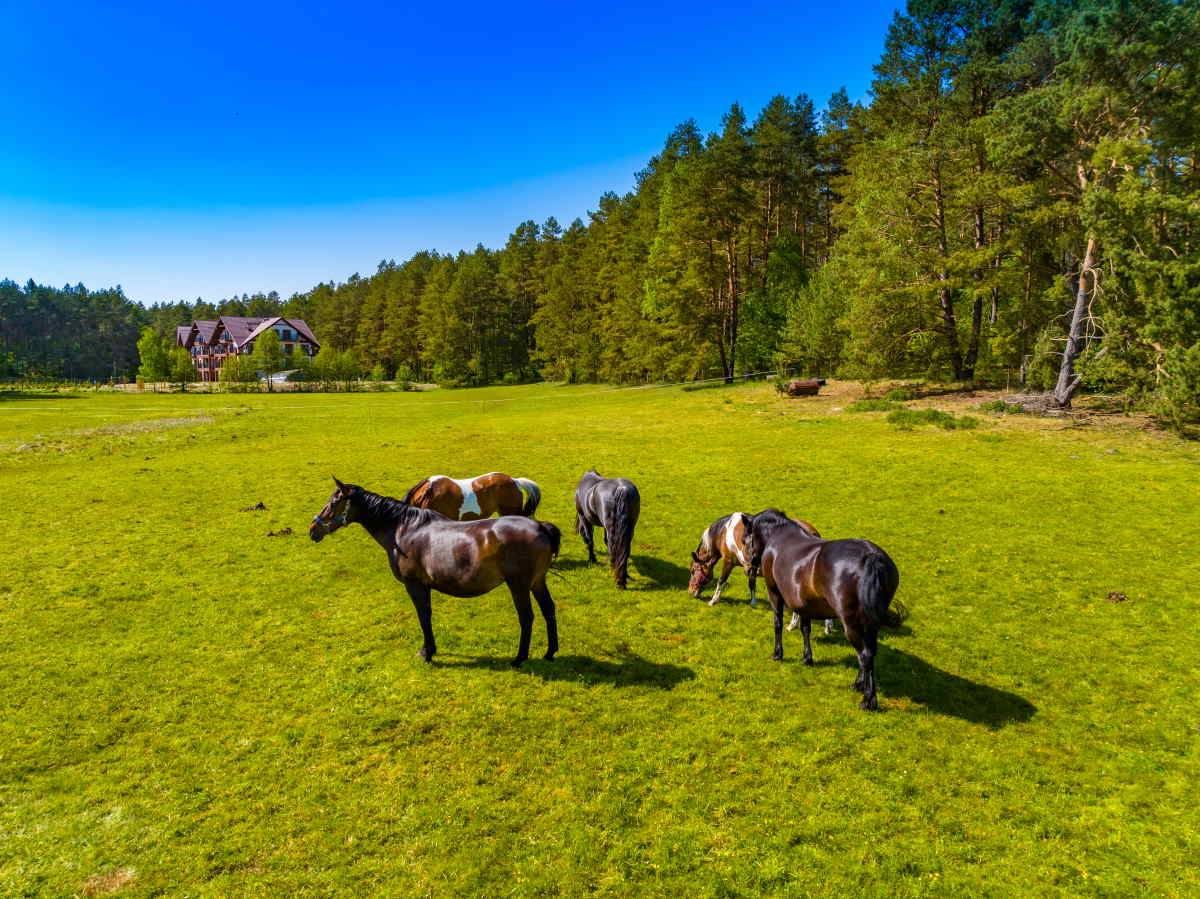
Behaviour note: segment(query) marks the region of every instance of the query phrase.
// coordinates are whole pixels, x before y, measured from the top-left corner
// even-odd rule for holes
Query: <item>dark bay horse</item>
[[[530,595],[531,591],[546,623],[548,646],[544,659],[552,659],[558,648],[555,605],[546,584],[546,573],[560,546],[561,534],[556,525],[523,517],[508,516],[494,520],[454,522],[439,513],[335,480],[336,488],[324,508],[314,517],[308,531],[314,543],[349,523],[360,523],[385,550],[394,575],[405,587],[416,610],[425,641],[419,653],[428,663],[437,651],[431,624],[431,590],[458,597],[475,597],[488,592],[505,582],[509,587],[520,623],[520,642],[513,666],[518,666],[528,658],[533,619]]]
[[[775,660],[783,659],[782,631],[784,607],[800,612],[804,647],[804,665],[813,664],[810,640],[811,619],[840,618],[848,640],[857,651],[860,671],[853,687],[863,692],[862,709],[878,709],[874,668],[879,627],[898,627],[904,617],[904,608],[897,603],[897,612],[889,609],[899,584],[899,572],[892,559],[880,548],[867,540],[823,540],[812,536],[777,509],[769,509],[753,517],[744,548],[753,566],[758,568],[766,582],[774,612]]]
[[[539,486],[529,479],[512,477],[497,471],[473,478],[455,479],[442,475],[435,475],[425,478],[410,489],[403,501],[422,508],[434,510],[451,519],[465,521],[489,518],[494,514],[532,517],[540,502],[541,495]]]
[[[757,571],[751,565],[743,547],[745,537],[752,517],[741,512],[733,512],[713,522],[702,535],[696,550],[692,552],[691,572],[688,590],[693,597],[701,598],[703,588],[711,581],[718,560],[724,565],[709,605],[716,605],[719,601],[721,593],[735,565],[740,565],[748,576],[751,608],[757,604],[755,591]],[[812,537],[821,537],[814,526],[801,519],[792,519]],[[789,630],[793,628],[800,619],[794,618]]]
[[[627,572],[635,526],[640,512],[640,496],[635,484],[624,478],[604,478],[591,468],[580,480],[575,493],[575,503],[577,512],[576,529],[587,548],[590,562],[597,562],[593,540],[593,527],[598,526],[605,530],[605,542],[609,552],[610,563],[618,588],[625,589],[628,578]]]

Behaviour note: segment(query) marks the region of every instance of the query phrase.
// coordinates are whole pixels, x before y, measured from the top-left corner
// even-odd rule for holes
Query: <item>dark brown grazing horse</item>
[[[785,606],[799,612],[804,643],[804,664],[813,665],[810,637],[812,619],[840,618],[847,638],[857,652],[860,672],[853,686],[863,693],[861,708],[872,711],[878,709],[874,668],[879,627],[898,627],[905,614],[899,603],[895,612],[889,608],[899,584],[899,573],[893,561],[882,549],[866,540],[824,540],[812,537],[780,511],[771,508],[753,517],[744,548],[752,563],[764,576],[774,611],[775,660],[783,660],[783,614]]]
[[[520,642],[513,666],[520,666],[528,657],[534,615],[530,601],[531,591],[546,623],[548,646],[544,659],[552,659],[558,648],[555,605],[546,584],[546,573],[560,546],[561,534],[554,524],[513,516],[474,522],[453,522],[440,514],[336,480],[336,488],[324,508],[313,519],[308,531],[314,543],[349,523],[360,523],[385,550],[394,576],[404,584],[416,610],[425,641],[419,653],[428,663],[437,651],[431,624],[431,590],[458,597],[476,597],[506,582],[510,590],[520,623]]]
[[[493,472],[475,478],[455,479],[442,475],[434,475],[424,479],[412,487],[404,498],[404,502],[423,508],[434,510],[453,520],[468,521],[489,518],[494,514],[532,517],[540,502],[541,495],[539,485],[528,479],[511,477],[507,474]]]
[[[628,567],[634,531],[640,512],[640,495],[635,485],[626,478],[604,478],[591,468],[581,479],[574,494],[577,513],[576,529],[587,547],[590,562],[596,562],[593,538],[593,527],[598,526],[604,529],[604,539],[609,552],[610,564],[618,588],[625,589],[628,578]]]
[[[751,566],[743,548],[743,543],[752,517],[741,512],[733,512],[713,522],[702,535],[696,550],[692,552],[691,574],[688,591],[694,598],[701,598],[703,588],[712,580],[717,561],[723,562],[723,569],[708,605],[716,605],[735,565],[740,565],[748,577],[751,608],[757,604],[755,591],[757,571]],[[812,537],[821,537],[814,526],[801,519],[792,519]]]

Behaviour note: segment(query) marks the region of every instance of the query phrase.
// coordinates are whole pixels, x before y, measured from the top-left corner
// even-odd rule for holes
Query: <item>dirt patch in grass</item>
[[[21,454],[52,453],[65,453],[92,445],[95,441],[116,438],[126,438],[175,429],[197,427],[213,423],[215,419],[210,414],[184,417],[172,417],[120,423],[92,428],[72,430],[55,436],[36,435],[32,440],[5,447],[0,447],[0,451]]]
[[[95,874],[86,879],[81,888],[82,895],[89,897],[111,895],[134,885],[136,881],[136,874],[132,868],[122,868],[103,874]]]

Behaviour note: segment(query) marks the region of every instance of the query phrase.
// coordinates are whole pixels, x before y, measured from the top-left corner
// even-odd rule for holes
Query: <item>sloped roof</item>
[[[312,331],[309,327],[303,320],[295,318],[284,319],[292,324],[295,329],[311,343],[319,347],[320,345]]]
[[[247,342],[254,331],[265,320],[259,317],[220,316],[219,323],[224,326],[236,346],[240,348]]]
[[[206,344],[210,343],[217,326],[218,322],[214,320],[210,321],[206,320],[197,320],[192,324],[198,332],[199,339],[202,343]]]
[[[275,317],[262,321],[246,339],[248,341],[254,339],[264,331],[280,323],[286,324],[292,327],[303,337],[314,345],[319,346],[311,331],[303,320],[291,318]]]
[[[176,346],[186,346],[190,335],[192,326],[190,325],[182,325],[176,327]]]

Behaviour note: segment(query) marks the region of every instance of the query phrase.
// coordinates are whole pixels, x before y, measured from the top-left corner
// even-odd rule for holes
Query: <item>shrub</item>
[[[890,399],[872,398],[866,398],[850,404],[846,407],[846,411],[853,412],[888,412],[905,408],[901,404]]]
[[[904,402],[913,400],[918,398],[916,391],[909,388],[897,388],[889,391],[884,395],[884,399],[896,402]]]
[[[993,412],[999,414],[1019,414],[1027,412],[1025,408],[1021,403],[1008,403],[1003,400],[998,399],[980,404],[978,408],[982,411]]]
[[[902,430],[909,430],[921,425],[933,425],[946,430],[967,430],[976,428],[979,423],[978,419],[968,416],[956,417],[952,414],[934,409],[915,410],[903,408],[891,412],[888,416],[887,421]]]

